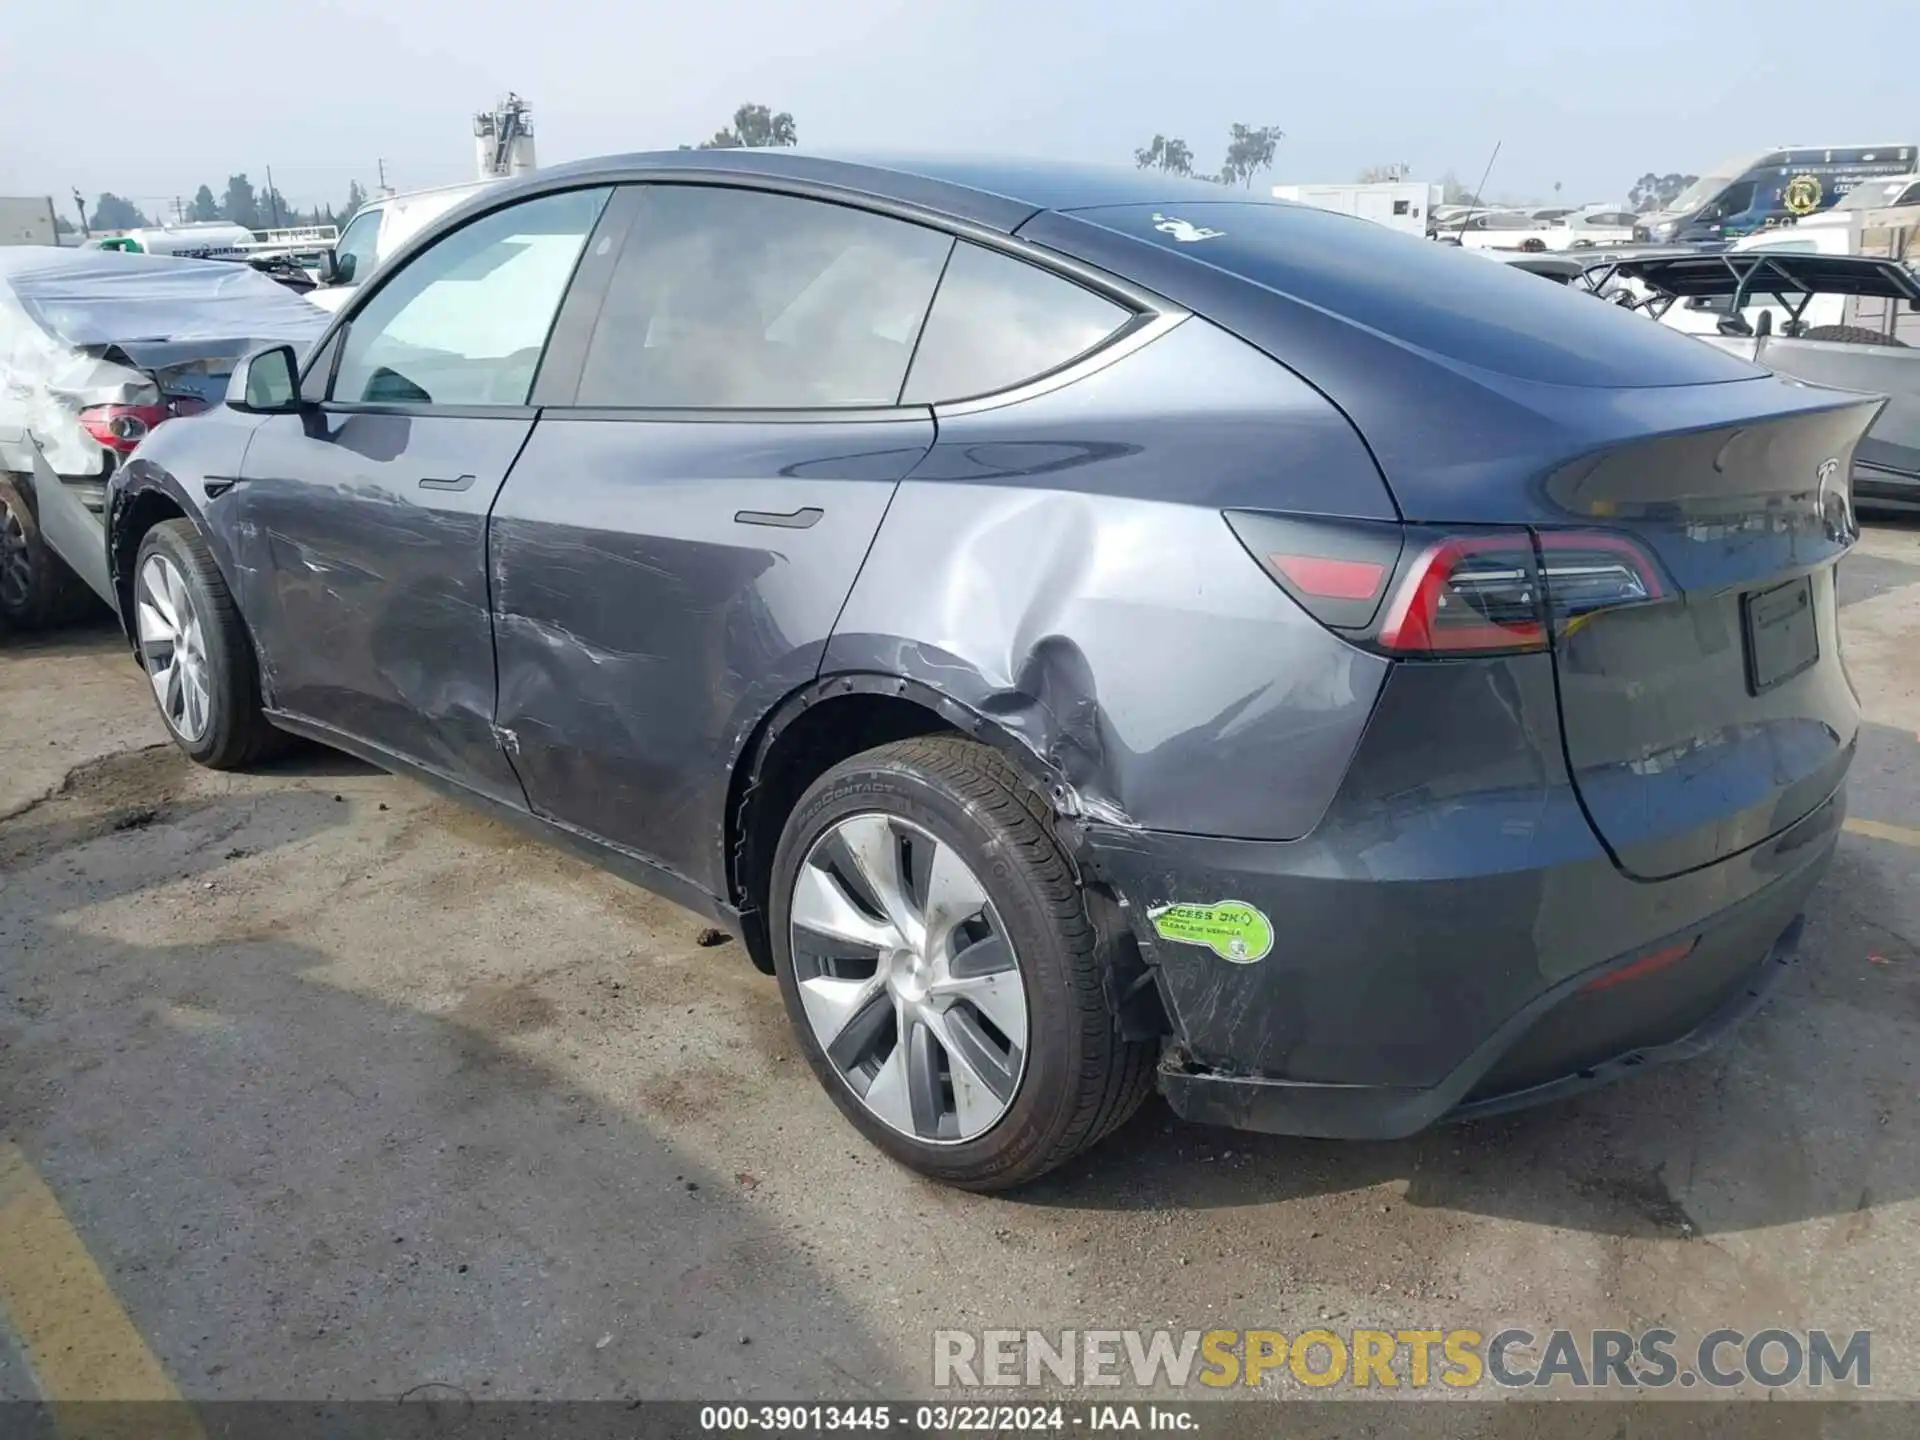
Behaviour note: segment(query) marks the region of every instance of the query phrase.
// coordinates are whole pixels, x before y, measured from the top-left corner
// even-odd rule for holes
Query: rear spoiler
[[[1816,294],[1905,300],[1910,308],[1920,312],[1920,274],[1899,261],[1875,257],[1757,250],[1745,252],[1673,253],[1596,258],[1576,284],[1595,294],[1661,320],[1679,299],[1728,299],[1719,327],[1723,335],[1746,336],[1754,333],[1741,311],[1762,295],[1788,312],[1788,335],[1798,333],[1801,318]]]
[[[1665,301],[1660,313],[1677,298],[1736,297],[1737,303],[1753,292],[1772,296],[1829,294],[1902,300],[1920,310],[1920,275],[1899,261],[1870,256],[1756,251],[1743,252],[1677,253],[1598,259],[1589,263],[1581,284],[1597,293],[1617,280],[1637,281]]]

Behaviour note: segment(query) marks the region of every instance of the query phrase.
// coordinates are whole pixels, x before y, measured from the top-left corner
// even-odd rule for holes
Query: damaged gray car
[[[247,352],[279,340],[307,344],[325,327],[326,316],[267,277],[244,266],[171,257],[45,247],[0,247],[0,622],[21,630],[49,626],[89,608],[103,572],[98,536],[107,480],[147,434],[164,423],[221,403],[234,366]],[[46,532],[68,531],[67,545],[50,547]],[[73,552],[88,584],[56,551]]]
[[[439,787],[713,917],[778,981],[802,1049],[839,1110],[889,1156],[950,1183],[988,1190],[1029,1181],[1112,1132],[1155,1087],[1183,1117],[1283,1133],[1375,1138],[1562,1095],[1704,1049],[1763,1001],[1795,958],[1806,900],[1834,854],[1860,714],[1839,658],[1833,569],[1857,538],[1846,477],[1879,400],[1790,382],[1584,295],[1352,218],[1140,172],[1009,162],[872,163],[749,149],[625,157],[557,167],[493,187],[427,228],[356,292],[309,355],[268,348],[235,371],[224,406],[158,428],[111,478],[100,564],[170,733],[201,764],[239,767],[302,735]]]

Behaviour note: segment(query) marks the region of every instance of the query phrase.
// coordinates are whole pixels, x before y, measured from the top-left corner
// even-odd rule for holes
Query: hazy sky
[[[1616,199],[1647,169],[1699,171],[1739,151],[1786,144],[1920,142],[1920,2],[1865,0],[1812,8],[1800,0],[1530,0],[1343,0],[1309,5],[1262,0],[719,0],[682,4],[573,0],[195,0],[168,6],[149,0],[0,0],[0,85],[12,123],[0,149],[0,193],[25,194],[115,191],[152,210],[206,182],[218,193],[233,170],[273,180],[294,204],[343,198],[351,179],[373,186],[380,157],[399,189],[465,179],[473,172],[470,114],[512,88],[532,103],[540,161],[671,146],[708,137],[745,100],[793,112],[803,146],[998,151],[1123,162],[1157,130],[1186,138],[1204,169],[1216,166],[1233,120],[1285,129],[1270,181],[1344,181],[1368,164],[1403,161],[1428,180],[1450,169],[1473,184],[1496,140],[1504,141],[1491,194]]]

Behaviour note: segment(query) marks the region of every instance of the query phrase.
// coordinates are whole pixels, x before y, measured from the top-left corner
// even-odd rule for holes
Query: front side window
[[[1054,371],[1092,350],[1132,319],[1134,312],[1067,279],[1020,260],[962,241],[956,246],[928,320],[901,400],[908,404],[930,404],[983,395],[1015,386]]]
[[[772,193],[712,186],[662,185],[650,187],[628,233],[590,342],[575,400],[579,406],[716,409],[862,408],[894,406],[953,240],[922,226],[839,205]]]
[[[594,227],[609,191],[598,189],[556,193],[504,207],[441,237],[388,280],[350,322],[331,393],[335,402],[429,405],[524,405],[551,326],[586,239]]]
[[[338,284],[353,284],[363,280],[370,274],[376,262],[377,239],[383,214],[382,210],[362,209],[349,224],[335,246],[335,255]]]

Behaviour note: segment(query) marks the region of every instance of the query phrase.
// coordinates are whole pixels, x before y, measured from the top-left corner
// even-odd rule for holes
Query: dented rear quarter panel
[[[1239,545],[1220,512],[1237,507],[1391,519],[1394,512],[1373,462],[1348,422],[1307,384],[1205,321],[1189,320],[1150,346],[1079,382],[1017,403],[941,409],[938,441],[899,491],[825,653],[823,675],[884,674],[927,685],[989,720],[1071,789],[1066,806],[1115,823],[1200,834],[1282,839],[1306,833],[1324,810],[1365,726],[1389,663],[1343,642],[1305,614]]]

